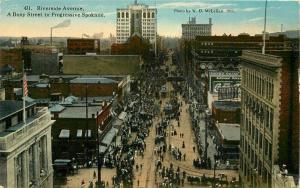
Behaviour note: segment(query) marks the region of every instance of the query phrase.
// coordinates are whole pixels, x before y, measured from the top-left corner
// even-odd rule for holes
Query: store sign
[[[218,100],[231,99],[233,99],[240,98],[241,94],[240,86],[238,84],[237,86],[227,87],[222,87],[218,88]]]
[[[213,93],[218,93],[220,89],[220,88],[224,88],[239,87],[241,81],[241,77],[240,76],[239,71],[231,71],[223,72],[213,71],[209,71],[209,91]]]

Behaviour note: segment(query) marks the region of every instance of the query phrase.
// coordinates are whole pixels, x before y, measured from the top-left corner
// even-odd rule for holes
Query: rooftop
[[[246,50],[243,50],[242,53],[241,59],[244,60],[246,60],[248,62],[254,62],[255,64],[259,64],[260,66],[272,68],[276,68],[281,66],[281,64],[282,58],[274,55],[267,54],[263,54],[259,52],[250,51]]]
[[[236,110],[241,108],[241,106],[240,102],[234,101],[214,101],[213,104],[214,107],[218,109],[227,110]]]
[[[80,78],[76,78],[70,81],[70,83],[87,83],[91,84],[92,83],[107,84],[118,83],[117,81],[110,79],[102,77],[78,77]]]
[[[80,104],[78,104],[70,106],[65,107],[65,109],[60,113],[59,114],[59,118],[80,118],[78,119],[86,118],[86,107],[84,103]],[[94,114],[96,117],[97,112],[100,112],[102,108],[101,107],[100,105],[97,105],[93,106],[88,106],[88,118],[92,118],[92,114]]]
[[[222,123],[218,123],[217,126],[224,139],[224,140],[233,141],[239,141],[240,139],[240,125],[238,124]]]
[[[22,110],[23,108],[23,102],[21,101],[10,100],[6,100],[4,101],[0,101],[0,120],[1,120],[11,115],[16,113],[17,112]],[[25,102],[27,107],[31,106],[35,104],[35,102]]]

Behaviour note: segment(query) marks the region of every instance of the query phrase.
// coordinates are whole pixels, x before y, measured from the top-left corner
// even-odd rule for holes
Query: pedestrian
[[[184,162],[186,159],[186,154],[184,152],[183,156]]]
[[[195,154],[195,146],[193,146],[193,151]]]
[[[137,186],[139,186],[139,180],[137,180]]]
[[[140,164],[140,168],[142,171],[143,165],[143,164]]]
[[[183,140],[182,147],[183,148],[185,148],[185,144]]]
[[[95,180],[96,178],[96,172],[94,170],[93,177]]]
[[[139,167],[137,163],[136,166],[136,171],[138,171]]]

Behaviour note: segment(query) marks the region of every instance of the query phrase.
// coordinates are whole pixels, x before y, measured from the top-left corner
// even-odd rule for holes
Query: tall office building
[[[26,102],[26,124],[23,123],[23,118],[22,101],[13,101],[8,100],[4,101],[0,101],[0,179],[0,187],[15,188],[41,187],[52,188],[53,186],[52,153],[51,142],[51,126],[54,122],[51,118],[50,113],[47,108],[38,108],[35,103],[30,102]]]
[[[297,72],[299,64],[297,54],[292,51],[277,51],[269,52],[277,55],[270,55],[247,51],[243,51],[241,58],[241,79],[242,97],[241,130],[240,153],[240,169],[239,171],[242,187],[254,188],[258,187],[266,188],[279,187],[275,185],[274,176],[281,176],[289,187],[296,187],[295,183],[293,180],[299,169],[299,105],[298,82],[298,74]]]
[[[209,23],[207,24],[197,24],[196,21],[196,17],[191,17],[193,18],[189,18],[189,20],[187,24],[182,24],[182,39],[195,39],[197,35],[198,36],[211,36],[212,34],[212,20],[213,19],[209,18]]]
[[[129,37],[133,35],[137,35],[142,37],[145,39],[149,39],[150,44],[154,44],[155,42],[156,35],[157,31],[157,9],[153,8],[149,8],[149,6],[148,5],[140,4],[135,1],[134,4],[130,5],[125,9],[117,9],[117,26],[116,30],[117,36],[117,43],[125,43]]]

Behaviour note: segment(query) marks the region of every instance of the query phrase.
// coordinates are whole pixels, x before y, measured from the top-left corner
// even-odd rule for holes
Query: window
[[[268,153],[268,141],[265,137],[264,150],[264,154],[267,155]]]
[[[255,144],[258,144],[258,130],[259,129],[255,128]]]
[[[146,13],[144,11],[143,16],[143,18],[146,18]]]
[[[262,135],[263,134],[259,133],[259,148],[262,149],[263,141]]]
[[[126,18],[129,18],[129,14],[130,13],[126,12]]]
[[[118,12],[117,15],[118,18],[120,18],[120,12]]]
[[[124,18],[124,12],[122,12],[122,16],[120,17]]]
[[[150,12],[148,12],[147,17],[148,18],[150,18]]]
[[[272,159],[272,145],[273,144],[269,143],[269,150],[268,154],[270,162]]]
[[[155,14],[156,13],[152,12],[152,18],[155,18]]]

